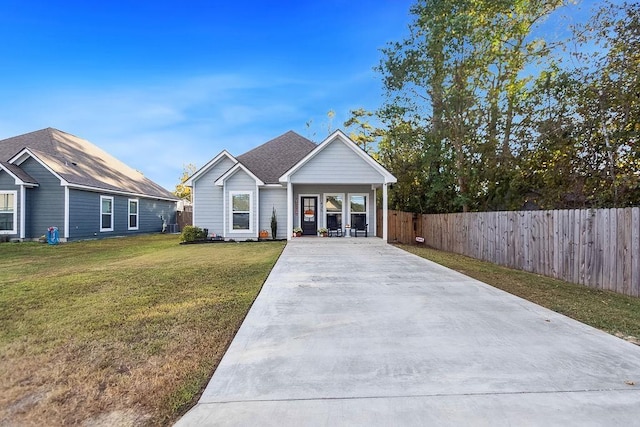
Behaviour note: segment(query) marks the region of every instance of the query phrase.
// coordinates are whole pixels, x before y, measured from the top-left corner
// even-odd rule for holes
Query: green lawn
[[[597,328],[638,343],[637,339],[640,335],[640,299],[611,292],[598,290],[539,275],[511,269],[460,255],[423,247],[404,245],[397,245],[398,247],[491,285]]]
[[[112,425],[133,424],[170,424],[190,406],[206,384],[283,248],[284,242],[178,245],[178,236],[154,235],[72,243],[53,246],[36,243],[0,243],[0,425],[30,424],[51,425],[82,423]]]

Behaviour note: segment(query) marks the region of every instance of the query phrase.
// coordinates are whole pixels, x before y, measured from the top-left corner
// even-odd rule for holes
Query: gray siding
[[[226,205],[227,209],[225,229],[225,237],[235,239],[253,239],[258,237],[259,230],[258,225],[258,195],[256,192],[256,184],[255,180],[242,170],[238,170],[235,174],[228,178],[225,184],[225,188],[227,201]],[[231,219],[229,212],[229,207],[231,202],[230,195],[230,191],[246,191],[252,193],[252,225],[251,223],[252,233],[244,232],[234,232],[230,230]]]
[[[349,217],[348,198],[349,194],[364,194],[368,195],[367,199],[368,211],[368,232],[373,234],[374,226],[375,203],[374,192],[369,185],[305,185],[299,184],[294,186],[293,190],[294,194],[294,227],[300,226],[300,195],[303,194],[319,195],[318,218],[318,228],[326,227],[326,218],[324,208],[324,194],[344,194],[343,211],[344,221],[343,226],[350,222],[347,218]]]
[[[276,238],[283,239],[287,237],[287,220],[286,215],[287,209],[286,188],[268,188],[261,188],[259,196],[259,228],[260,230],[264,229],[269,231],[271,238],[271,219],[273,208],[275,208],[278,226],[277,234]]]
[[[169,224],[175,223],[176,202],[152,199],[138,198],[139,205],[138,216],[138,230],[128,230],[128,200],[134,197],[70,189],[70,210],[69,214],[70,228],[69,240],[106,237],[158,232],[162,231],[162,217]],[[114,231],[100,232],[100,196],[106,196],[113,197]]]
[[[312,159],[291,176],[291,183],[314,183],[337,184],[364,184],[383,183],[383,176],[368,163],[351,149],[338,139],[328,144],[328,145]]]
[[[210,233],[223,234],[223,188],[214,184],[216,180],[232,167],[234,164],[228,157],[224,157],[213,166],[194,183],[193,194],[194,205],[193,206],[194,225],[203,228],[207,228]]]
[[[38,187],[27,189],[26,194],[26,211],[25,238],[37,238],[45,234],[50,226],[58,227],[60,236],[64,236],[64,188],[60,184],[60,180],[53,175],[35,160],[30,157],[19,166],[39,183]]]
[[[16,233],[14,234],[3,233],[4,235],[8,234],[11,238],[15,238],[19,237],[20,233],[20,214],[22,207],[22,202],[20,199],[20,186],[15,185],[15,179],[4,171],[5,170],[0,170],[0,191],[16,191],[16,202],[17,206],[16,215]]]

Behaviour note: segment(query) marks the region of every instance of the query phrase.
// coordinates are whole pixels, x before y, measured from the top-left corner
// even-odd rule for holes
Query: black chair
[[[358,232],[364,232],[364,236],[368,238],[368,225],[366,222],[366,216],[361,214],[351,214],[351,233],[354,237],[358,237]]]
[[[327,224],[328,236],[331,237],[341,237],[342,235],[342,229],[339,227],[337,217],[333,215],[329,215],[328,217],[327,215]]]

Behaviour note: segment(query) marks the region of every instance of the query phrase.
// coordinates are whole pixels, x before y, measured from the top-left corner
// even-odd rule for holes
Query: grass
[[[490,285],[607,332],[637,343],[637,337],[640,337],[640,298],[626,296],[608,291],[594,289],[531,273],[511,269],[460,255],[423,247],[404,245],[398,245],[398,247],[474,278]]]
[[[163,425],[172,423],[194,403],[213,372],[284,246],[283,242],[193,245],[179,245],[177,236],[153,235],[72,243],[55,246],[34,243],[0,244],[0,425],[56,425],[81,423],[115,425]]]

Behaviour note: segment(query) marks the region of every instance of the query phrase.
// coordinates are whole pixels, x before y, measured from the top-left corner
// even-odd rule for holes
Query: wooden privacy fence
[[[193,214],[191,210],[185,210],[183,211],[177,211],[176,215],[177,219],[176,219],[178,226],[178,231],[182,231],[186,225],[192,225],[192,220]]]
[[[457,253],[501,265],[560,279],[574,283],[634,296],[640,296],[640,207],[619,209],[598,209],[437,214],[423,215],[389,210],[389,241],[415,245],[417,237],[423,237],[426,245],[441,250]]]

